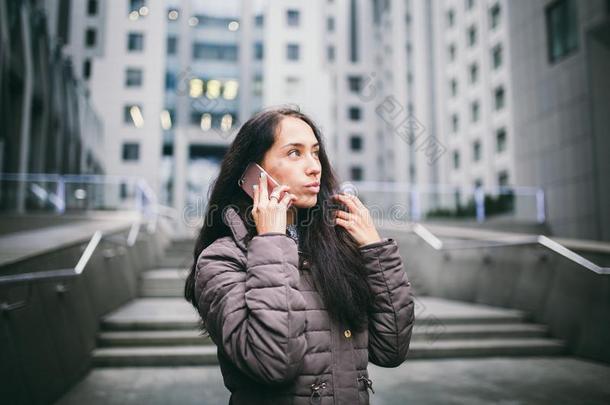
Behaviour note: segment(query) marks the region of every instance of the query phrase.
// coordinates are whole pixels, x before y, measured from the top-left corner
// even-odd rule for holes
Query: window
[[[480,179],[475,179],[474,183],[474,187],[475,189],[480,188],[484,187],[483,186],[483,181]]]
[[[471,84],[475,84],[478,80],[478,66],[476,63],[472,63],[469,68],[469,76],[470,82]]]
[[[502,53],[502,46],[500,45],[496,45],[492,50],[492,65],[494,69],[498,69],[502,64],[503,60],[502,59],[503,54]]]
[[[331,45],[327,46],[327,58],[328,62],[333,62],[335,59],[335,47]]]
[[[142,106],[135,104],[131,104],[129,105],[125,105],[123,109],[123,123],[140,127],[143,123],[142,112]]]
[[[334,32],[335,30],[335,21],[334,17],[327,17],[326,24],[328,33],[329,32]]]
[[[494,29],[499,25],[500,21],[500,6],[499,4],[495,4],[490,10],[490,25],[492,30]]]
[[[348,115],[349,119],[353,121],[357,121],[361,120],[361,109],[358,107],[349,107],[348,111]]]
[[[475,101],[471,103],[471,122],[475,123],[479,121],[480,113],[480,106],[478,101]]]
[[[97,15],[98,11],[98,7],[99,5],[98,0],[88,0],[87,7],[87,13],[89,16],[93,16]]]
[[[494,94],[494,104],[495,110],[500,110],[504,108],[505,102],[505,92],[503,87],[499,87],[495,89]]]
[[[500,187],[504,187],[508,186],[509,180],[509,176],[507,171],[502,171],[498,173],[497,180],[498,184]]]
[[[447,11],[447,26],[449,27],[453,27],[455,20],[455,14],[453,10],[451,9]]]
[[[500,153],[506,150],[506,130],[503,128],[501,128],[496,131],[496,153]]]
[[[451,122],[452,130],[453,133],[457,133],[459,130],[459,117],[457,114],[453,114],[451,118]]]
[[[456,79],[451,79],[450,84],[450,89],[451,95],[452,97],[456,97],[458,92],[458,84]]]
[[[454,61],[456,58],[456,48],[455,44],[450,44],[448,48],[448,52],[449,58],[450,61]]]
[[[177,53],[177,42],[178,40],[176,36],[168,36],[167,41],[167,54],[170,55],[176,55]]]
[[[141,8],[145,6],[145,0],[130,0],[129,4],[129,8],[128,13],[130,13],[134,11],[137,12],[139,12]]]
[[[573,0],[559,0],[550,4],[546,9],[546,23],[549,62],[553,63],[573,53],[578,47],[577,9]]]
[[[453,154],[453,168],[455,169],[459,169],[460,163],[460,155],[458,151],[454,151]]]
[[[264,16],[262,15],[256,15],[254,19],[255,21],[255,26],[258,27],[262,27],[264,24]]]
[[[89,28],[86,30],[85,37],[85,46],[88,47],[94,47],[96,44],[97,31],[93,28]]]
[[[82,74],[84,79],[89,79],[91,76],[91,70],[92,66],[91,61],[90,59],[85,59],[85,60],[83,63],[83,72]]]
[[[125,86],[128,87],[140,87],[142,84],[143,73],[142,69],[136,68],[127,68],[125,74]]]
[[[363,141],[361,136],[357,135],[352,135],[350,138],[350,149],[353,151],[361,151],[363,147]]]
[[[299,53],[300,49],[298,44],[287,44],[286,49],[286,56],[287,60],[292,61],[298,61],[300,56]]]
[[[361,91],[362,82],[362,78],[359,76],[349,76],[348,79],[348,83],[350,92],[357,93]]]
[[[299,26],[300,24],[300,12],[297,10],[291,9],[286,11],[286,21],[288,26]]]
[[[123,143],[122,150],[122,157],[123,161],[135,161],[139,160],[139,147],[140,147],[139,143],[134,143],[128,142],[130,143]]]
[[[350,174],[351,180],[357,181],[361,181],[363,178],[363,171],[362,167],[358,166],[352,166],[350,170]]]
[[[128,51],[142,51],[144,47],[144,37],[142,33],[130,32],[128,35]]]
[[[467,33],[467,39],[468,45],[472,47],[473,46],[476,44],[477,38],[477,31],[475,26],[472,26],[468,28]]]
[[[465,0],[465,6],[466,10],[471,10],[473,8],[474,4],[474,0]]]
[[[174,90],[176,87],[176,75],[172,72],[168,71],[166,72],[165,81],[165,89],[168,90]]]
[[[475,162],[480,161],[481,157],[481,145],[480,141],[475,141],[473,144],[473,159]]]
[[[219,44],[198,42],[193,44],[193,59],[201,59],[217,61],[237,61],[238,53],[237,45],[229,44]]]
[[[255,60],[262,60],[264,56],[264,52],[263,45],[261,42],[256,42],[254,45],[254,56]]]

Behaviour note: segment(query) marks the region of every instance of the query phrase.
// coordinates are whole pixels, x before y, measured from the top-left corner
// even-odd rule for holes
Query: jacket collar
[[[223,214],[223,218],[225,223],[230,229],[232,233],[234,240],[238,247],[247,252],[247,245],[245,240],[248,234],[248,231],[244,222],[240,216],[237,212],[233,207],[228,207]]]

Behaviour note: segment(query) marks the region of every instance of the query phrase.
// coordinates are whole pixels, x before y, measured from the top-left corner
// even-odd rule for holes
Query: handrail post
[[[56,209],[59,214],[63,214],[65,212],[66,204],[66,200],[65,181],[63,176],[59,176],[57,183],[56,194],[58,199],[58,203],[56,207]]]
[[[410,189],[411,203],[411,215],[412,221],[416,222],[421,220],[420,197],[419,191],[418,190],[416,186],[413,186],[411,190]]]
[[[477,222],[484,222],[485,218],[484,195],[483,189],[480,187],[476,187],[474,195],[476,207],[476,214]]]
[[[540,187],[536,192],[536,196],[537,216],[537,222],[540,223],[544,223],[546,219],[545,206],[545,199],[544,190]]]

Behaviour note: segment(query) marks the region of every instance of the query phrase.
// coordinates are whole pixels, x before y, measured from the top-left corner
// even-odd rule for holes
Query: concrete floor
[[[513,404],[610,404],[610,366],[572,357],[530,357],[526,358],[505,358],[414,360],[406,363],[395,369],[386,369],[370,365],[369,370],[375,392],[371,397],[371,405],[438,404],[486,404],[490,403]],[[59,405],[136,404],[183,404],[218,405],[227,404],[229,395],[223,384],[219,367],[141,368],[106,368],[94,369],[75,387],[56,403]]]

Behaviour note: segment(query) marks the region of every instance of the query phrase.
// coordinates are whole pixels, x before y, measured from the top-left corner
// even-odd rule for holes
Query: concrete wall
[[[64,280],[63,285],[68,289],[63,294],[57,291],[58,282],[37,282],[31,284],[28,303],[25,307],[8,312],[0,311],[0,397],[4,403],[17,404],[42,404],[51,403],[82,377],[90,367],[90,353],[95,346],[99,318],[137,296],[137,278],[141,271],[156,264],[169,238],[161,232],[148,234],[142,230],[135,246],[112,258],[106,258],[103,251],[117,247],[103,239],[85,270],[80,276]],[[23,262],[17,267],[11,269],[12,273],[35,269],[42,271],[54,269],[68,262],[74,265],[80,256],[83,246],[79,245]],[[0,303],[11,303],[23,300],[28,296],[28,285],[0,285]]]
[[[382,235],[394,237],[398,241],[407,273],[417,294],[426,295],[522,310],[531,315],[531,321],[546,324],[549,328],[551,335],[564,340],[572,354],[603,362],[610,363],[610,322],[610,275],[598,275],[540,246],[510,247],[443,252],[436,251],[415,235],[397,231],[385,232],[381,231]],[[597,264],[609,266],[610,254],[582,254]]]

